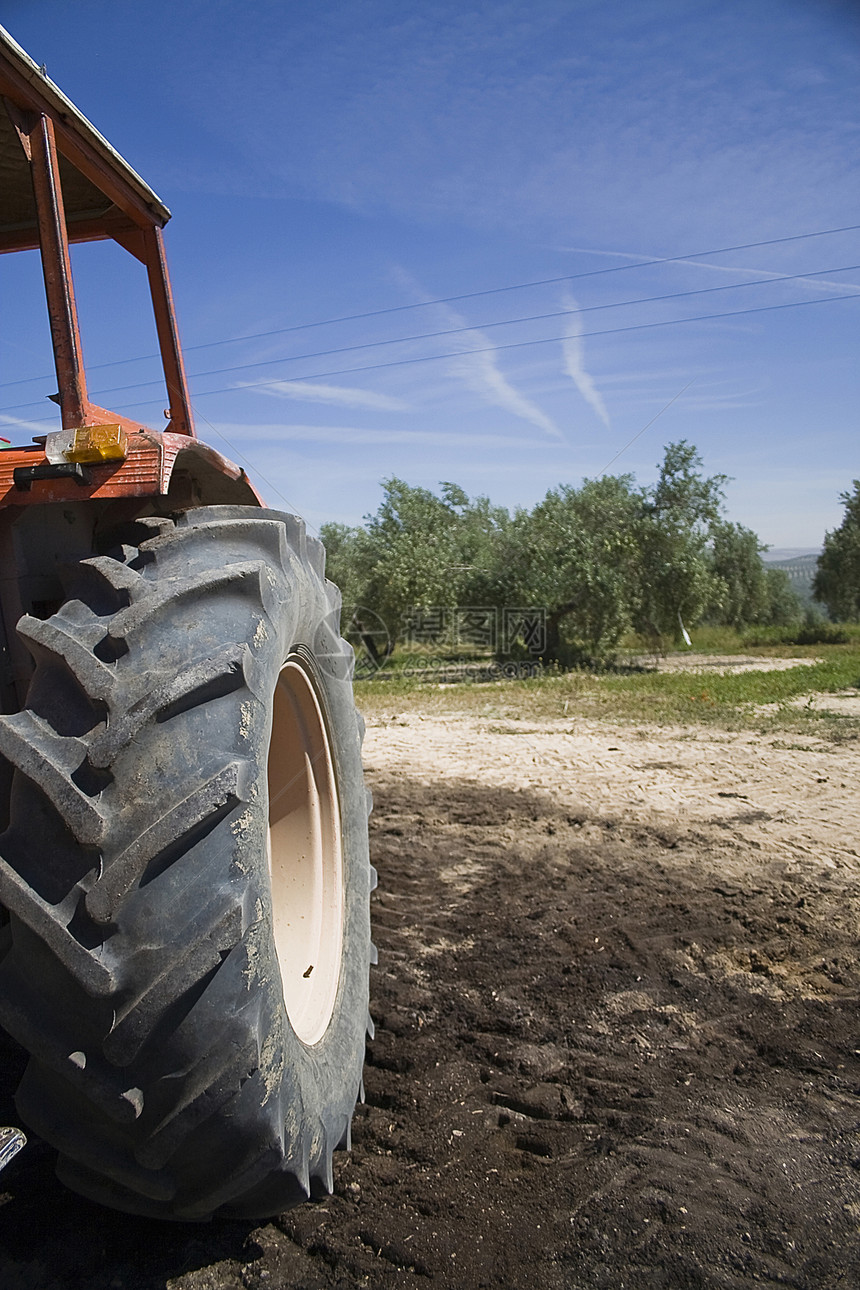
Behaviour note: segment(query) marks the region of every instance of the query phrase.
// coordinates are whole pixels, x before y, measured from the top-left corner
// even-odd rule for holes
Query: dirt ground
[[[352,1155],[338,1158],[334,1196],[261,1225],[163,1226],[110,1214],[68,1194],[54,1180],[49,1149],[33,1142],[0,1177],[0,1285],[6,1290],[85,1287],[89,1290],[198,1290],[436,1286],[556,1290],[704,1290],[773,1285],[815,1290],[860,1286],[860,1027],[858,1020],[859,740],[623,727],[575,718],[535,724],[393,711],[370,721],[365,756],[375,801],[371,845],[380,880],[373,911],[380,961],[371,978],[376,1035],[369,1047],[365,1104],[356,1112]],[[0,1123],[14,1123],[12,1052],[0,1088]],[[860,698],[847,695],[842,711],[852,713]]]

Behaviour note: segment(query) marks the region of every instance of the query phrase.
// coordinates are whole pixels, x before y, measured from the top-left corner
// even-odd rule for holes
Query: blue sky
[[[533,504],[550,487],[612,469],[652,480],[666,441],[686,437],[699,447],[708,471],[729,474],[728,511],[775,547],[816,547],[842,517],[838,496],[857,474],[860,297],[860,230],[824,233],[860,222],[858,163],[860,8],[826,0],[616,0],[271,2],[4,0],[0,21],[152,185],[174,213],[166,239],[201,437],[253,469],[268,503],[297,510],[315,526],[330,518],[353,524],[377,507],[387,474],[430,487],[449,479],[508,506]],[[159,426],[164,397],[154,380],[153,338],[139,266],[112,245],[76,247],[73,256],[92,392],[98,401]],[[54,388],[36,255],[0,260],[0,332],[2,372],[1,433],[21,440],[53,421],[43,399]]]

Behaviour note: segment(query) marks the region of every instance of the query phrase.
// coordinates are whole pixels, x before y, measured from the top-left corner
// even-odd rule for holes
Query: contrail
[[[570,320],[567,335],[562,344],[565,370],[574,382],[583,398],[600,418],[609,430],[610,418],[604,401],[584,365],[584,348],[582,338],[582,323],[578,313],[574,312]],[[578,303],[570,293],[563,293],[562,301],[565,308],[576,312],[579,308]]]

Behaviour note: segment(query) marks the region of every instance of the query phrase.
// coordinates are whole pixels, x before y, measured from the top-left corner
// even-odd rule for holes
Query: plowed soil
[[[337,1158],[335,1195],[259,1225],[164,1226],[111,1214],[66,1193],[54,1179],[49,1148],[33,1141],[0,1177],[0,1284],[4,1289],[191,1290],[422,1286],[642,1290],[786,1286],[811,1290],[860,1286],[860,1010],[858,1006],[858,777],[860,746],[855,738],[787,741],[721,732],[622,728],[596,722],[503,723],[391,713],[372,721],[365,752],[375,799],[371,847],[380,878],[373,914],[381,962],[371,977],[376,1036],[369,1046],[365,1104],[356,1112],[352,1155]],[[0,1123],[17,1123],[11,1100],[17,1057],[9,1051],[0,1095]]]

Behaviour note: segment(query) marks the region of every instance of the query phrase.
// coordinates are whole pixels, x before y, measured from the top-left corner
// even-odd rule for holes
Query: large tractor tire
[[[242,507],[206,507],[176,518],[139,520],[115,538],[109,551],[68,568],[66,602],[46,621],[25,616],[17,627],[36,661],[25,710],[0,719],[0,751],[14,767],[9,827],[0,838],[0,901],[10,912],[11,946],[0,964],[0,1022],[31,1055],[16,1101],[23,1122],[59,1150],[58,1176],[73,1189],[108,1206],[154,1217],[198,1221],[214,1215],[263,1218],[332,1188],[332,1152],[349,1144],[350,1123],[361,1083],[368,1000],[370,868],[359,725],[351,690],[351,650],[338,636],[339,594],[323,577],[323,549],[291,515]]]

